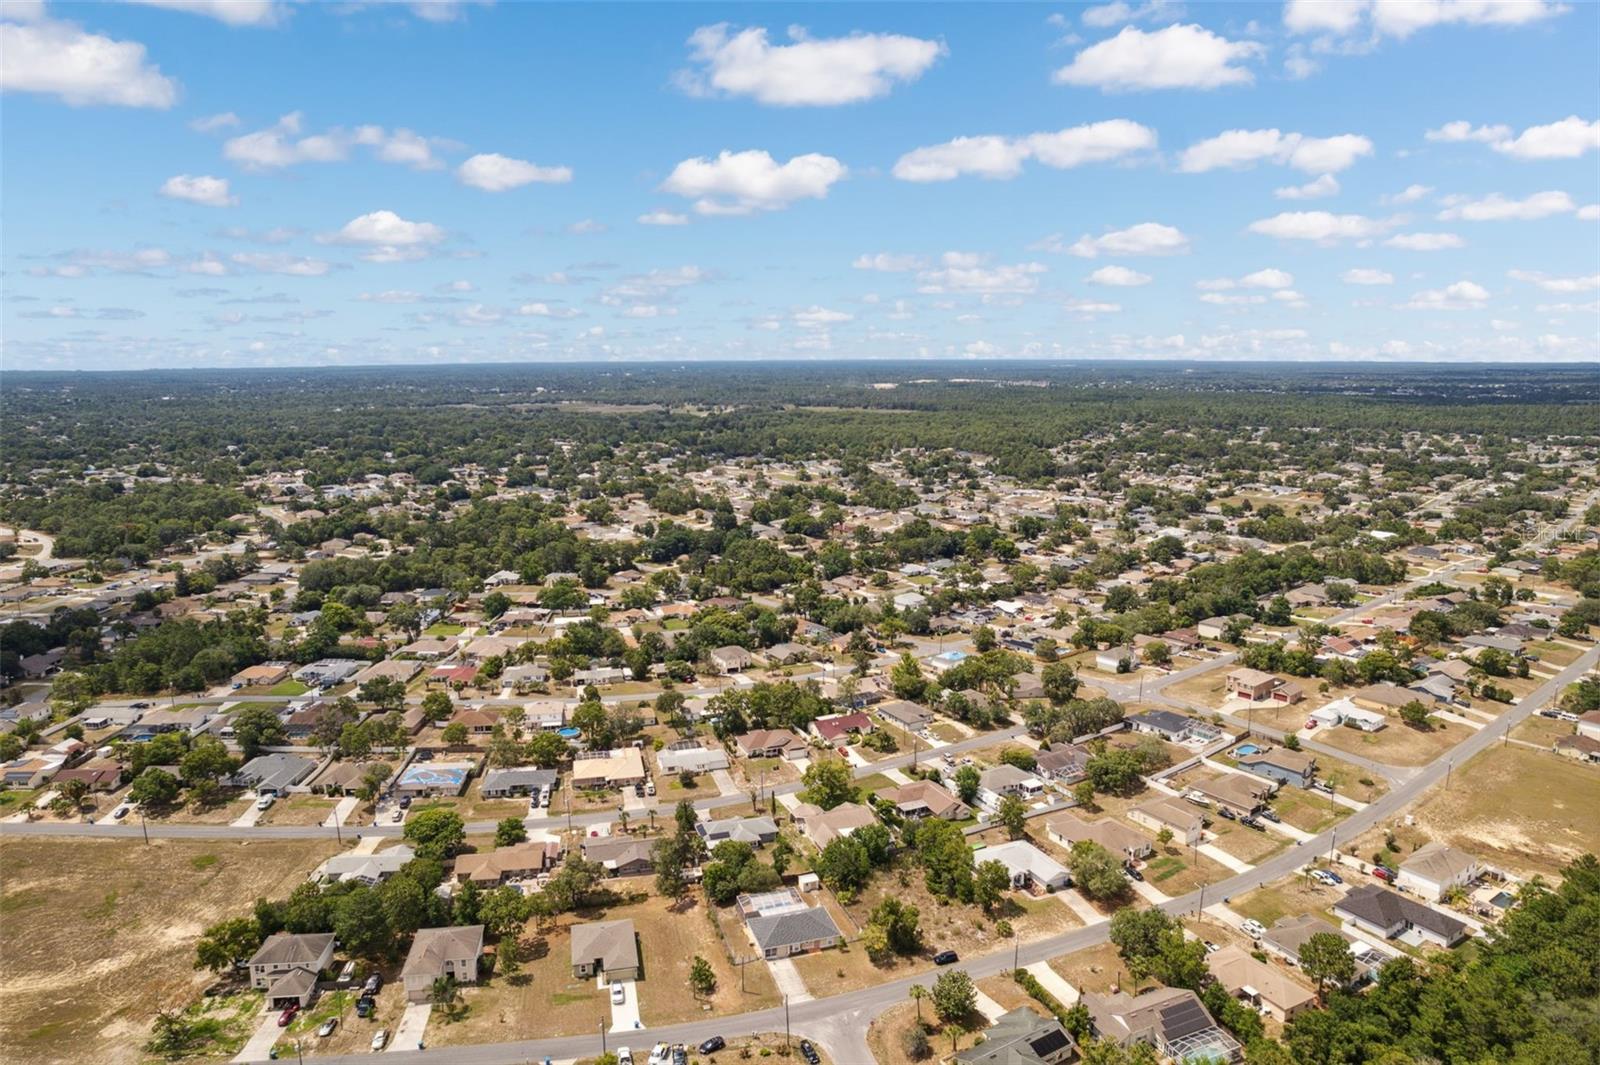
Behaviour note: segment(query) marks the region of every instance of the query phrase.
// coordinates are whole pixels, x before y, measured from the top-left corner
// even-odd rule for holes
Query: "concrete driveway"
[[[280,1011],[264,1009],[257,1029],[233,1061],[239,1063],[269,1061],[272,1047],[278,1042],[281,1032],[277,1025],[277,1019]]]
[[[770,959],[767,963],[778,991],[792,1004],[809,1001],[813,998],[791,958]]]
[[[425,1032],[432,1008],[432,1003],[408,1003],[385,1051],[392,1052],[407,1050],[415,1050],[423,1045]]]
[[[612,1017],[611,1032],[630,1032],[641,1027],[639,1011],[638,986],[635,981],[613,981],[613,985],[620,984],[624,989],[624,1001],[620,1004],[612,1002],[611,1007]],[[601,982],[600,987],[610,998],[611,992],[610,987]]]
[[[244,797],[251,801],[245,812],[231,823],[231,827],[242,828],[255,826],[266,811],[257,807],[255,803],[256,795],[252,792],[247,792]]]

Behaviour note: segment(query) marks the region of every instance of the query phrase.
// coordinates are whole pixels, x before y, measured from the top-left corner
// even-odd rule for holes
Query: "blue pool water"
[[[1260,748],[1252,744],[1246,744],[1238,747],[1236,753],[1245,756],[1251,755],[1259,752]]]
[[[558,735],[568,739],[575,738],[581,735],[581,731],[578,728],[568,727],[558,730]]]

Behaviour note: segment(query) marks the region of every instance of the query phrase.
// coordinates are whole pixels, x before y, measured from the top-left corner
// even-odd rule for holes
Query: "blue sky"
[[[2,11],[4,364],[13,369],[725,358],[989,357],[1555,361],[1600,358],[1600,95],[1594,73],[1600,6],[1526,0],[1243,4],[947,5],[571,5],[158,0],[126,4],[8,3]]]

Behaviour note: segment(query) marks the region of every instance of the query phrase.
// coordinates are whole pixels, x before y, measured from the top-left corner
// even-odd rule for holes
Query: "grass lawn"
[[[1338,822],[1350,813],[1349,809],[1328,799],[1299,788],[1284,785],[1271,802],[1272,809],[1278,813],[1284,823],[1313,834],[1320,833]]]
[[[337,800],[315,795],[296,795],[286,798],[280,798],[262,816],[259,824],[295,825],[299,826],[320,825],[334,812]]]
[[[1573,734],[1574,726],[1568,722],[1532,715],[1514,729],[1511,734],[1512,740],[1521,740],[1548,749],[1559,739]]]
[[[452,636],[459,635],[465,631],[465,625],[447,622],[436,622],[424,629],[424,635],[438,637]]]
[[[1214,710],[1227,701],[1226,677],[1232,666],[1221,666],[1215,669],[1187,679],[1164,690],[1164,694]]]
[[[1126,984],[1126,969],[1115,947],[1108,942],[1050,960],[1050,967],[1081,992],[1105,993],[1120,982]]]
[[[1321,912],[1334,904],[1344,895],[1342,889],[1323,886],[1305,877],[1293,876],[1263,886],[1242,896],[1235,896],[1227,905],[1243,917],[1254,919],[1269,928],[1281,917]]]
[[[29,837],[0,839],[0,865],[7,869],[0,904],[0,984],[6,988],[5,1024],[0,1026],[0,1060],[42,1065],[91,1061],[108,1065],[140,1063],[156,1010],[182,1007],[196,1000],[211,977],[192,969],[194,945],[204,927],[226,917],[245,915],[257,896],[285,897],[320,861],[338,850],[334,842],[267,840],[239,843],[218,841],[62,839]]]
[[[1567,862],[1584,853],[1600,853],[1600,772],[1550,752],[1537,751],[1514,745],[1495,745],[1469,762],[1454,767],[1448,791],[1442,785],[1429,792],[1414,808],[1416,822],[1428,835],[1476,854],[1481,859],[1520,873],[1555,873]]]
[[[1168,846],[1149,859],[1141,871],[1146,881],[1167,895],[1176,897],[1198,889],[1203,884],[1215,883],[1232,875],[1231,871],[1207,856],[1179,846]]]
[[[290,678],[266,689],[259,694],[274,696],[286,696],[291,697],[303,694],[309,690],[308,686],[292,678]]]
[[[1565,668],[1584,653],[1579,648],[1565,643],[1549,640],[1533,642],[1525,650],[1539,656],[1541,662],[1556,667]]]
[[[1218,817],[1209,828],[1217,837],[1213,842],[1220,848],[1236,858],[1252,864],[1258,864],[1289,846],[1292,842],[1284,837],[1268,831],[1257,831]]]
[[[1466,737],[1471,730],[1466,726],[1440,720],[1430,731],[1424,732],[1402,724],[1395,718],[1381,731],[1372,733],[1341,726],[1318,731],[1316,737],[1321,743],[1389,765],[1416,766],[1428,764]]]
[[[42,793],[42,789],[7,789],[0,792],[0,813],[12,813],[30,807]]]
[[[1367,770],[1317,751],[1318,779],[1331,785],[1340,794],[1360,802],[1369,803],[1387,793],[1388,787],[1385,779]]]
[[[641,903],[614,909],[606,918],[632,917],[640,934],[644,961],[644,979],[638,986],[642,1020],[648,1025],[663,1025],[691,1020],[706,1014],[705,1004],[720,1015],[769,1008],[782,1001],[764,964],[758,962],[745,967],[741,991],[741,973],[730,961],[707,914],[703,898],[675,910],[666,899],[653,896]],[[689,971],[696,955],[708,960],[716,976],[716,988],[708,1001],[695,997],[689,985]]]

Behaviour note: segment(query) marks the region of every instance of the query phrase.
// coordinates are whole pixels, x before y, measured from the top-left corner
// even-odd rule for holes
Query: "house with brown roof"
[[[1046,820],[1046,834],[1052,841],[1069,850],[1076,842],[1086,841],[1096,843],[1114,855],[1130,859],[1142,859],[1153,853],[1152,841],[1137,831],[1110,818],[1103,818],[1093,822],[1086,822],[1067,812]]]
[[[1275,782],[1251,775],[1240,773],[1224,773],[1219,777],[1194,783],[1190,787],[1221,808],[1226,809],[1238,816],[1253,815],[1278,788]]]
[[[1206,965],[1212,976],[1232,995],[1265,1012],[1280,1022],[1285,1022],[1315,1004],[1316,992],[1295,978],[1284,968],[1256,958],[1244,948],[1236,944],[1231,944],[1205,956]]]
[[[605,983],[637,979],[640,972],[640,949],[634,923],[631,918],[574,925],[570,933],[570,957],[574,979],[585,979],[598,977]]]
[[[734,738],[735,748],[741,756],[748,758],[783,758],[793,761],[809,755],[809,747],[804,739],[789,729],[755,729]]]
[[[1127,810],[1128,819],[1159,834],[1163,828],[1172,831],[1174,841],[1185,846],[1191,846],[1201,841],[1204,827],[1204,818],[1193,806],[1165,796],[1160,796]]]
[[[965,819],[972,814],[971,808],[941,786],[925,780],[914,780],[906,784],[877,793],[881,798],[895,805],[901,815],[913,819],[932,817],[955,821]]]
[[[332,933],[295,934],[280,932],[268,937],[247,963],[252,988],[265,991],[269,1008],[284,1008],[290,1005],[304,1007],[314,995],[319,974],[332,962],[335,938]]]
[[[459,855],[455,861],[454,873],[458,883],[473,882],[480,886],[501,884],[517,880],[529,880],[556,867],[563,849],[557,840],[524,842],[516,845],[496,848],[492,851]]]
[[[878,823],[875,815],[867,807],[851,802],[846,802],[826,812],[811,804],[801,803],[792,809],[791,813],[795,823],[819,850],[836,838],[850,835],[858,829],[867,825]]]

